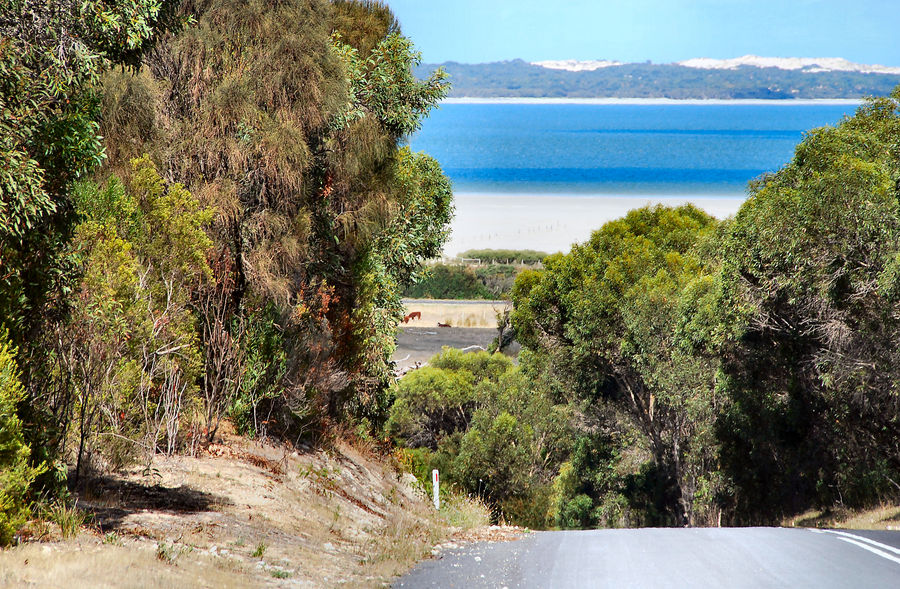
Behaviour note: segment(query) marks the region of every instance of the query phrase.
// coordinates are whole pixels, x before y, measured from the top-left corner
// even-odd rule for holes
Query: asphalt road
[[[399,369],[404,370],[413,367],[417,361],[423,365],[436,354],[440,353],[444,346],[471,350],[486,349],[497,335],[497,330],[492,328],[438,328],[402,327],[398,329],[397,340],[397,348],[394,354],[394,359]]]
[[[472,545],[442,553],[442,557],[424,562],[393,584],[395,588],[566,588],[675,588],[679,589],[702,588],[807,588],[900,589],[900,532],[836,531],[772,528],[708,528],[704,529],[656,529],[537,532],[515,542]]]

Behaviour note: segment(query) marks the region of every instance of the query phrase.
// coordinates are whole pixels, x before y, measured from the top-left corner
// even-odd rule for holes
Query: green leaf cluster
[[[82,269],[66,322],[60,326],[56,356],[60,364],[56,378],[71,385],[76,394],[57,410],[64,422],[69,411],[78,416],[71,427],[78,437],[77,474],[85,452],[91,451],[95,435],[101,431],[136,440],[152,453],[163,440],[169,453],[177,442],[178,412],[195,402],[202,361],[192,300],[202,281],[212,274],[206,257],[213,244],[205,231],[213,216],[182,185],[165,183],[149,158],[134,159],[127,187],[115,177],[102,186],[84,181],[75,189],[75,201],[82,220],[75,229],[72,250]],[[169,430],[163,431],[162,422],[167,420]],[[166,398],[167,392],[178,398]]]
[[[438,468],[447,483],[464,492],[478,496],[495,507],[497,516],[501,513],[524,525],[547,527],[549,520],[549,484],[569,445],[568,410],[539,388],[503,354],[482,352],[466,354],[458,350],[446,348],[443,352],[430,360],[429,365],[410,373],[398,382],[394,390],[394,400],[386,429],[408,448],[418,449],[419,475],[430,473],[430,468]]]
[[[10,1],[0,8],[0,210],[0,313],[14,340],[27,349],[42,321],[45,304],[60,306],[65,295],[71,264],[61,256],[75,221],[70,191],[75,181],[86,176],[100,164],[104,156],[97,120],[99,116],[97,85],[101,72],[112,64],[135,65],[161,34],[179,27],[183,21],[175,16],[175,0],[134,0],[70,2],[66,0]]]
[[[16,349],[10,345],[4,333],[0,332],[0,547],[8,545],[29,514],[29,489],[34,479],[46,468],[30,466],[29,461],[31,451],[24,438],[22,422],[17,414],[17,405],[24,400],[24,392],[20,379],[20,375],[16,362]]]

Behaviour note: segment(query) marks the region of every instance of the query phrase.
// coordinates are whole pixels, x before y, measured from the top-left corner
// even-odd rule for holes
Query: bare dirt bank
[[[60,540],[56,526],[32,525],[33,541],[0,553],[0,586],[31,587],[372,587],[383,586],[430,553],[435,545],[488,528],[485,509],[463,500],[435,512],[410,475],[401,475],[385,460],[343,444],[329,450],[300,452],[281,446],[271,446],[228,435],[198,458],[181,456],[155,461],[150,469],[95,480],[79,498],[78,506],[94,514],[93,522],[74,540]]]

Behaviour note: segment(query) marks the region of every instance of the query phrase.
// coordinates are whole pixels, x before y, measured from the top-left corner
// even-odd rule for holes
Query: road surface
[[[614,588],[618,589],[705,588],[808,588],[900,589],[900,532],[842,531],[772,528],[700,528],[694,529],[656,529],[537,532],[515,542],[488,544],[483,543],[443,552],[441,558],[426,561],[395,582],[392,587],[410,589],[431,587],[450,588]]]

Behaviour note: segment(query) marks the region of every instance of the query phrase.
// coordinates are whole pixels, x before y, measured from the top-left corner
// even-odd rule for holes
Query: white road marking
[[[839,537],[838,539],[858,546],[877,555],[894,562],[900,565],[900,558],[894,556],[886,552],[884,552],[874,547],[855,540],[849,538]]]
[[[851,538],[857,541],[860,541],[893,553],[900,555],[900,549],[876,541],[865,537],[841,531],[833,530],[827,530],[827,533],[838,535],[847,538]]]
[[[900,565],[900,558],[893,556],[890,552],[900,555],[900,549],[884,544],[868,538],[845,532],[834,530],[825,530],[811,529],[810,531],[817,533],[826,533],[839,536],[837,539],[853,544],[886,559],[890,560]]]

